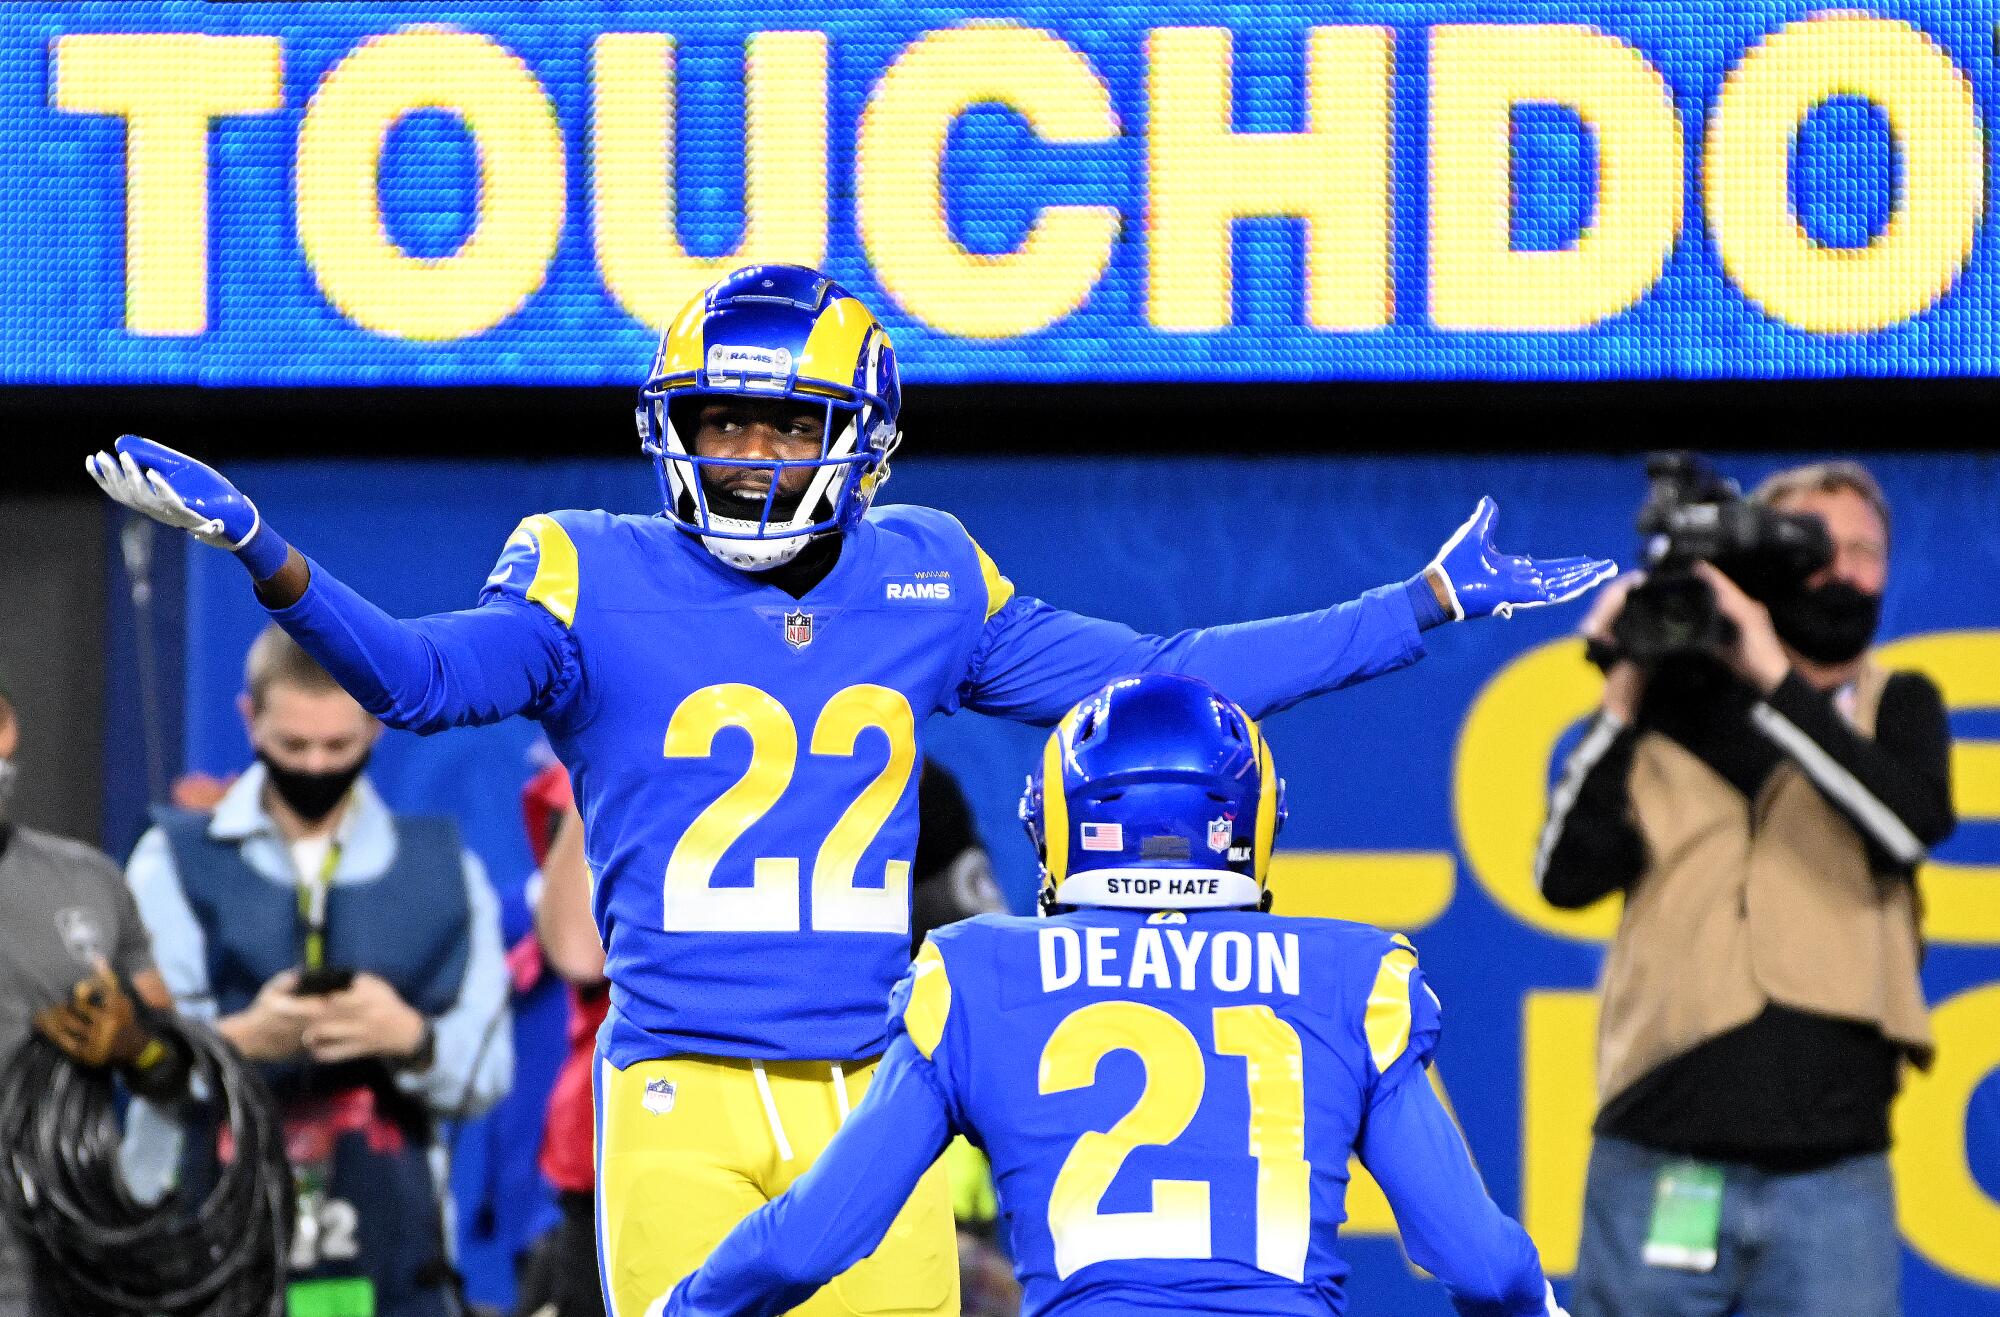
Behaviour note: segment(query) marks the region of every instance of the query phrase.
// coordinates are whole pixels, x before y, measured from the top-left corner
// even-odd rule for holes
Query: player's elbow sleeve
[[[787,1292],[803,1290],[810,1293],[829,1281],[840,1268],[827,1268],[820,1258],[805,1249],[780,1250],[766,1260],[771,1283]]]
[[[1460,1317],[1523,1317],[1544,1312],[1544,1277],[1534,1245],[1523,1228],[1487,1201],[1475,1220],[1464,1222],[1448,1242],[1406,1234],[1405,1242],[1411,1262],[1434,1275],[1447,1290]]]
[[[1480,1182],[1458,1130],[1423,1078],[1408,1078],[1375,1104],[1361,1150],[1363,1162],[1375,1173],[1393,1207],[1410,1260],[1436,1276],[1445,1286],[1462,1317],[1511,1317],[1542,1312],[1544,1280],[1535,1248],[1524,1230],[1496,1206]]]
[[[435,697],[435,693],[427,691],[413,697],[408,693],[391,691],[373,707],[364,699],[363,706],[386,726],[424,736],[432,735],[456,725],[441,700]]]

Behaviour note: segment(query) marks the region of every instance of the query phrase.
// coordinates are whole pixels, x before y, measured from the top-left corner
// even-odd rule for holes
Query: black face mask
[[[1858,657],[1871,643],[1879,625],[1882,596],[1869,594],[1844,581],[1835,580],[1816,588],[1799,590],[1780,598],[1769,605],[1774,627],[1780,638],[1808,660],[1824,664],[1840,664]]]
[[[307,822],[318,822],[341,803],[365,769],[370,756],[366,752],[352,766],[324,773],[307,773],[283,767],[260,748],[256,755],[266,768],[271,784],[288,807]]]

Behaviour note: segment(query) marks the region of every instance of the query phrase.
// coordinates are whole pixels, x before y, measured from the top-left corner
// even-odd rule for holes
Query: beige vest
[[[1599,1064],[1599,1103],[1605,1103],[1661,1064],[1757,1016],[1771,1003],[1876,1025],[1926,1067],[1934,1046],[1918,971],[1922,952],[1913,883],[1871,874],[1864,840],[1789,759],[1780,764],[1751,803],[1694,754],[1664,735],[1648,731],[1637,742],[1628,786],[1635,822],[1646,843],[1650,866],[1630,889],[1604,971]],[[1871,665],[1857,679],[1854,722],[1871,739],[1886,675]]]

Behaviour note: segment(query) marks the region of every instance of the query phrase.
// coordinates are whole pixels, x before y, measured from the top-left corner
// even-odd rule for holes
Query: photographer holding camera
[[[381,726],[275,623],[258,636],[247,657],[242,712],[259,761],[234,782],[210,814],[162,810],[132,855],[126,872],[162,974],[184,1011],[203,1018],[261,1071],[281,1109],[299,1204],[287,1296],[290,1311],[383,1317],[445,1317],[459,1308],[445,1234],[444,1195],[433,1165],[438,1123],[484,1110],[504,1095],[512,1077],[512,1048],[497,896],[451,820],[393,815],[363,774]],[[177,1125],[141,1119],[128,1142],[139,1178],[167,1178],[182,1155]],[[213,1174],[216,1147],[188,1147],[182,1172],[197,1182]]]
[[[1537,857],[1537,882],[1552,905],[1576,909],[1621,891],[1626,905],[1603,971],[1597,1114],[1572,1310],[1579,1317],[1775,1316],[1878,1317],[1899,1312],[1899,1255],[1887,1149],[1901,1062],[1930,1063],[1932,1040],[1921,982],[1915,867],[1953,829],[1947,715],[1936,687],[1916,672],[1885,672],[1868,660],[1888,573],[1889,512],[1877,482],[1859,464],[1832,461],[1777,473],[1746,500],[1681,454],[1652,461],[1654,491],[1639,524],[1650,536],[1647,574],[1608,587],[1583,627],[1594,660],[1607,670],[1603,702],[1556,784]]]

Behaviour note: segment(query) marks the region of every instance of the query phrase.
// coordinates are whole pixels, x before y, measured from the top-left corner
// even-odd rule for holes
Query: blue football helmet
[[[656,461],[666,517],[701,540],[718,559],[745,571],[765,571],[791,561],[814,538],[843,532],[858,523],[888,473],[888,459],[899,442],[900,376],[887,334],[863,304],[825,274],[804,266],[771,264],[739,268],[690,301],[663,334],[636,412],[643,450]],[[817,459],[755,460],[706,458],[695,454],[692,409],[674,405],[684,399],[719,395],[796,400],[826,409],[824,435]],[[769,469],[772,481],[760,516],[753,519],[714,512],[702,476],[706,467]],[[784,471],[809,467],[814,475],[794,507],[779,493]]]
[[[1242,709],[1197,678],[1156,672],[1116,680],[1078,704],[1062,719],[1046,744],[1039,773],[1030,774],[1019,812],[1042,863],[1041,903],[1044,911],[1075,905],[1176,909],[1268,906],[1267,877],[1273,842],[1285,816],[1284,789],[1261,731]]]

